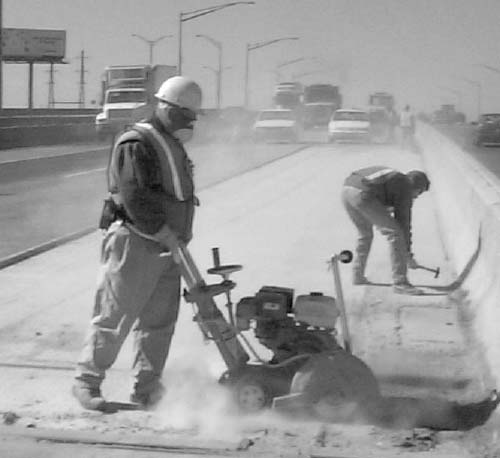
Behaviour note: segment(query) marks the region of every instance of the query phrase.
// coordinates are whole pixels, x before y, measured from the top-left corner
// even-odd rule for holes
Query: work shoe
[[[353,277],[352,284],[355,285],[365,285],[370,283],[370,281],[363,275],[354,274]]]
[[[101,391],[99,387],[92,387],[86,384],[77,382],[73,385],[72,389],[72,393],[74,397],[78,400],[82,407],[88,410],[105,411],[106,409],[106,400],[102,397]]]
[[[493,390],[487,398],[480,402],[459,406],[457,409],[458,416],[459,430],[468,430],[484,424],[489,418],[500,402],[500,397],[497,390]]]
[[[414,296],[419,295],[423,295],[424,291],[418,288],[417,288],[409,283],[398,283],[400,284],[395,284],[393,285],[393,289],[394,293],[399,294],[412,295]]]
[[[140,409],[147,410],[151,409],[160,402],[165,392],[165,388],[160,384],[153,392],[145,393],[139,393],[135,391],[130,395],[130,403],[137,404]]]

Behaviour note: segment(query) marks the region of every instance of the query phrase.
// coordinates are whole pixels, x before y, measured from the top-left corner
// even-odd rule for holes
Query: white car
[[[299,141],[301,134],[301,128],[297,117],[294,111],[290,109],[268,109],[260,112],[253,126],[253,137],[256,142],[264,141],[271,142],[295,142]]]
[[[367,111],[356,109],[340,109],[335,111],[332,115],[328,125],[328,138],[330,142],[341,141],[359,141],[366,142],[370,141],[370,124],[369,115]]]

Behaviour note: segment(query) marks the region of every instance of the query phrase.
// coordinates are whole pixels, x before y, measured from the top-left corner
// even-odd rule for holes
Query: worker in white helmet
[[[105,230],[101,258],[102,263],[89,334],[78,362],[73,394],[85,409],[106,411],[108,406],[101,392],[101,385],[107,369],[113,364],[128,333],[133,328],[135,343],[134,371],[135,382],[130,400],[147,409],[160,399],[163,390],[161,380],[177,318],[180,299],[180,271],[171,254],[179,241],[187,243],[191,240],[194,209],[198,202],[195,196],[191,162],[184,148],[184,143],[192,139],[194,122],[201,107],[202,93],[198,84],[189,78],[177,76],[166,80],[156,94],[157,105],[151,118],[135,124],[119,136],[112,149],[108,170],[108,185],[110,196],[105,202],[100,227]]]

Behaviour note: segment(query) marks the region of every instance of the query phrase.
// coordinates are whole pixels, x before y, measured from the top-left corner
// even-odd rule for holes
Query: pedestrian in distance
[[[155,95],[157,104],[151,117],[134,125],[118,136],[112,148],[108,169],[109,198],[105,200],[100,226],[105,232],[101,250],[101,267],[89,332],[78,361],[72,393],[83,407],[92,410],[107,411],[107,404],[100,389],[107,371],[115,361],[125,339],[132,329],[134,334],[134,371],[135,381],[130,400],[142,408],[152,407],[160,398],[164,390],[161,379],[178,315],[180,299],[180,270],[172,256],[180,242],[188,243],[192,237],[192,222],[197,199],[194,193],[192,163],[182,145],[192,138],[194,123],[201,107],[202,93],[198,84],[189,78],[178,76],[166,79]]]
[[[414,146],[414,136],[416,128],[415,117],[409,105],[406,105],[404,109],[400,114],[399,124],[401,131],[401,145],[403,149],[412,149]]]
[[[353,284],[358,285],[370,283],[365,274],[366,266],[373,239],[373,229],[374,225],[389,241],[394,292],[399,294],[420,295],[424,292],[413,286],[408,279],[408,268],[415,269],[418,265],[412,253],[412,234],[411,221],[413,200],[424,192],[429,190],[430,182],[426,174],[418,170],[403,173],[391,168],[383,166],[372,166],[355,171],[345,179],[342,194],[342,202],[350,218],[358,230],[358,236],[353,265]]]

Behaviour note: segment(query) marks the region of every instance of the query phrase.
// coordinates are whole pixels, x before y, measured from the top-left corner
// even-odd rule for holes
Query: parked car
[[[333,112],[336,107],[332,103],[318,102],[313,103],[305,104],[302,109],[302,117],[304,130],[305,129],[321,128],[323,129],[327,126]]]
[[[480,115],[478,122],[475,126],[473,133],[473,143],[478,146],[482,146],[484,144],[493,144],[500,143],[500,113],[488,113]]]
[[[370,124],[369,115],[367,111],[356,109],[339,109],[333,113],[328,126],[328,138],[330,142],[341,141],[357,141],[366,142],[370,141]]]
[[[298,142],[301,136],[301,127],[298,118],[293,110],[289,109],[268,109],[259,112],[253,127],[253,136],[255,141],[278,142]]]

